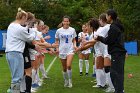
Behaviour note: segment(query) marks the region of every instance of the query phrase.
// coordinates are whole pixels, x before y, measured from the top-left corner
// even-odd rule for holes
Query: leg
[[[86,70],[86,77],[88,75],[89,69],[89,53],[84,55],[85,56],[85,60]]]
[[[67,71],[66,59],[60,59],[61,61],[62,66],[63,70],[63,74],[64,82],[64,87],[67,87],[68,85],[67,74],[66,70]]]
[[[26,69],[25,70],[25,75],[26,73],[25,77],[26,87],[26,91],[27,93],[31,93],[31,90],[32,80],[31,76],[32,70],[31,66],[30,68]]]
[[[24,69],[24,61],[22,53],[16,52],[8,52],[10,53],[6,53],[6,58],[8,62],[11,72],[12,78],[11,85],[11,89],[12,93],[20,93],[20,84],[22,77],[23,79]]]
[[[104,61],[103,63],[104,60],[102,56],[98,56],[96,60],[96,73],[97,85],[99,85],[103,87],[104,85],[105,87],[105,74],[103,69],[104,67]]]
[[[73,59],[74,54],[71,54],[67,55],[67,70],[69,81],[69,86],[67,87],[71,88],[72,86],[72,73],[71,66]]]
[[[81,52],[79,55],[79,66],[80,76],[82,76],[82,72],[84,71],[82,71],[83,65],[83,54]]]
[[[44,65],[45,55],[41,55],[40,58],[40,68],[39,66],[41,73],[42,71],[42,77],[44,78],[48,78],[46,73]]]
[[[111,55],[111,63],[112,61],[111,65],[111,69],[110,70],[112,82],[114,86],[115,90],[115,93],[124,93],[124,68],[125,58],[125,54],[117,53],[119,54],[115,53],[117,54]]]

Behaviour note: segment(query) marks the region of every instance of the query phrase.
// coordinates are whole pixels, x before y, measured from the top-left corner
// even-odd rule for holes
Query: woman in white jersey
[[[110,73],[111,59],[110,55],[108,53],[108,46],[104,44],[102,46],[102,52],[104,59],[104,68],[106,76],[106,84],[109,86],[106,90],[106,92],[114,92],[114,87],[111,80]],[[109,29],[110,29],[110,24],[107,24],[106,14],[104,13],[100,15],[99,18],[100,25],[104,28],[103,29],[100,35],[104,37],[107,37]]]
[[[56,43],[59,43],[59,49],[56,50],[59,51],[59,57],[61,61],[63,69],[64,85],[64,87],[68,87],[71,88],[72,86],[72,72],[71,65],[73,60],[74,52],[74,48],[76,48],[76,43],[75,36],[76,38],[76,33],[74,28],[70,27],[70,17],[68,16],[64,16],[63,18],[62,25],[63,23],[63,27],[59,28],[56,32],[55,36],[56,40]],[[68,79],[67,77],[68,75]]]
[[[83,59],[85,62],[86,67],[86,71],[85,75],[88,76],[89,68],[89,55],[91,51],[90,52],[90,48],[88,49],[83,51],[79,53],[79,64],[80,76],[84,75],[83,74],[82,67],[83,69]],[[88,33],[86,24],[83,24],[82,27],[82,31],[84,32],[80,32],[78,35],[78,42],[80,43],[80,47],[84,41],[85,42],[89,41],[90,36],[89,35]]]

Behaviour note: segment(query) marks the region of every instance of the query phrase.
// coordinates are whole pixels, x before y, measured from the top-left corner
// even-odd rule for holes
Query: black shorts
[[[24,56],[24,69],[32,68],[31,67],[31,63],[30,56]]]

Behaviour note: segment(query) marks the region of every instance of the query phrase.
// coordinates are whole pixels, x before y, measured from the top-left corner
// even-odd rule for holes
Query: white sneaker
[[[72,81],[73,80],[69,79],[68,86],[68,88],[72,88]]]
[[[115,91],[115,89],[113,88],[108,87],[105,91],[107,93],[114,93]]]
[[[64,83],[64,87],[67,87],[69,82],[67,81],[69,80],[65,80]]]

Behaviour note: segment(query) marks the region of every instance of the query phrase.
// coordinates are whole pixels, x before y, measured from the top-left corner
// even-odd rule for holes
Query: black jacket
[[[126,51],[124,47],[124,38],[123,34],[124,30],[122,25],[121,24],[117,22],[113,22],[110,26],[110,28],[108,32],[108,36],[106,38],[99,36],[98,36],[97,40],[98,40],[107,45],[108,45],[108,52],[109,54],[120,53],[126,53]]]

